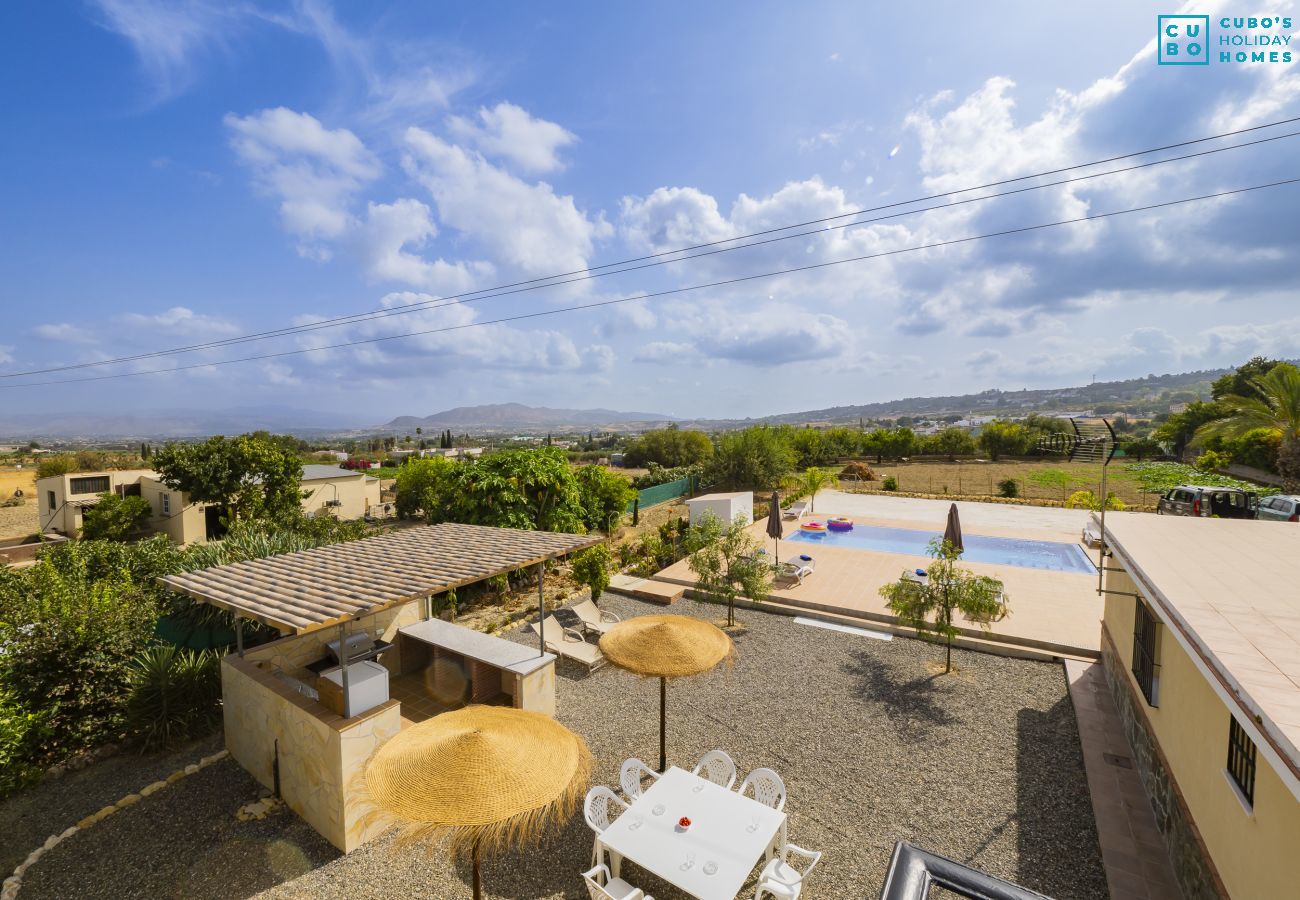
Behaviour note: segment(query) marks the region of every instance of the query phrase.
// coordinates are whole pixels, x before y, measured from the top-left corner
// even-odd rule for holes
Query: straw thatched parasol
[[[610,663],[635,674],[660,678],[660,772],[666,771],[666,683],[668,679],[697,675],[712,669],[724,660],[730,660],[734,654],[734,646],[730,637],[716,626],[706,621],[679,615],[651,615],[633,618],[615,625],[599,639],[600,649]]]
[[[482,849],[501,849],[535,840],[542,832],[567,820],[578,806],[588,784],[594,760],[584,740],[545,714],[509,708],[477,705],[439,715],[403,730],[380,748],[366,768],[366,787],[379,816],[399,825],[398,841],[445,842],[453,857],[468,850],[472,857],[474,898],[481,898],[480,857]]]

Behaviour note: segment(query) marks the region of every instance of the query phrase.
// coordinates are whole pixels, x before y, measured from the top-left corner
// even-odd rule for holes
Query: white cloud
[[[478,110],[478,122],[459,116],[449,119],[449,130],[462,141],[472,144],[488,157],[503,158],[525,173],[541,174],[561,170],[564,166],[558,155],[559,150],[576,142],[576,136],[558,124],[534,117],[520,107],[508,102],[502,102],[490,109],[483,107]]]
[[[478,281],[494,274],[490,264],[479,262],[462,262],[450,263],[440,259],[429,261],[406,248],[418,249],[438,233],[427,206],[418,200],[407,198],[388,204],[368,203],[365,226],[359,230],[357,237],[361,254],[371,275],[378,279],[396,281],[442,294],[462,293],[472,289]]]
[[[34,335],[45,340],[59,342],[87,344],[96,342],[96,337],[87,329],[67,323],[48,323],[38,325],[31,330]]]
[[[250,12],[247,6],[199,0],[94,0],[102,15],[101,25],[125,38],[132,46],[143,69],[150,80],[156,100],[165,100],[183,91],[193,80],[199,56],[208,50],[225,46],[234,31],[243,25]]]
[[[611,232],[602,219],[593,220],[577,208],[571,196],[557,195],[545,181],[529,184],[488,162],[481,154],[447,142],[420,128],[409,128],[406,133],[407,152],[402,160],[407,173],[429,191],[437,206],[440,221],[474,238],[497,259],[530,275],[542,275],[586,267],[595,241]]]
[[[146,329],[160,333],[184,337],[210,337],[217,338],[240,334],[240,328],[234,323],[224,319],[199,313],[182,306],[174,306],[160,313],[150,315],[134,313],[121,316],[120,320],[134,329]]]
[[[699,356],[698,352],[693,344],[685,342],[657,341],[643,345],[632,356],[633,361],[659,363],[671,365],[693,360]]]
[[[14,362],[15,358],[12,354],[14,347],[11,345],[0,345],[0,364],[6,364]]]
[[[281,107],[266,110],[244,117],[229,114],[223,119],[231,134],[231,143],[240,161],[250,168],[259,187],[279,200],[279,210],[286,230],[304,240],[299,249],[305,255],[314,256],[324,252],[320,240],[340,238],[352,223],[348,207],[357,191],[381,175],[380,163],[355,134],[346,128],[328,129],[312,116]]]

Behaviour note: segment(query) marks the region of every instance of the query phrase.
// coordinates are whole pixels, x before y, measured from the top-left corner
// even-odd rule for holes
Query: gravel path
[[[791,840],[826,854],[803,894],[810,899],[876,897],[895,841],[902,838],[1061,899],[1107,897],[1076,727],[1061,666],[955,651],[956,676],[932,675],[942,650],[914,640],[881,641],[796,624],[786,617],[742,610],[746,633],[737,637],[736,666],[672,684],[669,689],[669,762],[689,768],[708,749],[726,749],[743,772],[760,765],[773,767],[787,780]],[[469,898],[469,871],[437,855],[395,851],[382,839],[341,857],[292,814],[282,811],[260,822],[239,823],[233,812],[259,794],[258,786],[231,761],[224,761],[141,802],[60,845],[31,869],[20,897],[247,897],[265,888],[265,898]],[[590,677],[564,666],[558,679],[559,719],[586,738],[597,757],[597,780],[614,786],[620,762],[631,755],[657,760],[658,683],[607,668]],[[537,847],[484,860],[484,892],[494,898],[585,897],[579,873],[589,866],[592,837],[579,815]],[[661,900],[684,895],[629,863],[624,876]],[[610,595],[601,604],[625,616],[663,611],[660,607]],[[685,599],[672,611],[714,619],[719,611]],[[528,636],[516,631],[507,637],[528,643]],[[131,777],[128,790],[150,780]]]

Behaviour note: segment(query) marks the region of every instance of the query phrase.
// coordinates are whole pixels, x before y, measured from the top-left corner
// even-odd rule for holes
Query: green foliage
[[[407,518],[423,515],[431,522],[444,521],[452,501],[449,492],[451,471],[458,463],[442,457],[412,458],[396,472],[395,503],[398,515]]]
[[[290,519],[301,514],[301,487],[302,465],[297,453],[286,448],[280,440],[267,436],[244,435],[234,438],[215,436],[201,443],[189,444],[170,443],[153,454],[152,464],[162,482],[170,488],[187,494],[191,502],[208,503],[224,506],[230,523],[250,518]]]
[[[1232,460],[1243,465],[1269,471],[1276,472],[1281,448],[1282,434],[1279,430],[1268,428],[1255,428],[1239,436],[1221,440],[1221,449],[1231,456]]]
[[[33,764],[34,748],[40,746],[48,729],[45,723],[48,711],[33,712],[21,704],[12,692],[0,685],[0,799],[39,779],[42,773],[40,766]]]
[[[1220,377],[1213,382],[1211,388],[1211,396],[1216,400],[1231,396],[1263,399],[1255,383],[1259,379],[1267,375],[1284,361],[1271,359],[1261,356],[1255,356],[1231,372]]]
[[[704,467],[699,465],[665,468],[653,462],[649,464],[647,473],[633,479],[632,484],[634,488],[639,490],[688,478],[700,478],[704,473]]]
[[[1070,486],[1074,479],[1067,471],[1058,469],[1043,469],[1027,473],[1026,479],[1039,487],[1059,489],[1063,491]]]
[[[21,708],[41,713],[46,727],[39,740],[29,742],[30,762],[46,765],[121,733],[128,661],[150,641],[158,613],[158,592],[152,578],[176,569],[178,553],[164,537],[132,545],[101,541],[68,542],[45,552],[33,567],[17,571],[0,568],[0,687],[10,691]]]
[[[609,532],[620,522],[625,511],[637,493],[630,480],[623,476],[609,471],[601,466],[590,465],[578,468],[574,474],[582,504],[582,521],[587,529]]]
[[[1171,415],[1152,432],[1152,438],[1161,443],[1169,445],[1174,456],[1180,458],[1193,440],[1202,430],[1207,424],[1224,417],[1228,411],[1227,407],[1217,402],[1207,403],[1200,400],[1189,403],[1185,411]]]
[[[888,492],[897,492],[899,489],[899,484],[895,475],[886,475],[882,481],[882,490]]]
[[[756,602],[764,601],[770,593],[772,571],[764,557],[758,554],[760,544],[746,529],[745,517],[740,516],[724,526],[715,516],[706,515],[703,522],[691,528],[686,540],[687,549],[690,554],[689,569],[697,575],[695,590],[708,600],[727,604],[727,626],[735,626],[734,603],[737,597],[743,596]]]
[[[643,467],[653,463],[666,468],[671,468],[703,464],[713,457],[713,445],[708,436],[700,431],[678,429],[675,425],[647,432],[631,442],[624,452],[624,463],[631,467]]]
[[[75,457],[69,454],[63,454],[54,456],[48,456],[41,459],[37,467],[37,479],[67,474],[77,471],[77,465]]]
[[[139,533],[144,527],[152,515],[152,509],[148,501],[139,496],[120,497],[112,493],[100,494],[98,502],[84,511],[82,537],[88,540],[101,539],[123,541]]]
[[[1263,488],[1257,485],[1227,476],[1202,472],[1189,465],[1165,462],[1129,463],[1125,468],[1126,473],[1137,480],[1141,488],[1146,492],[1164,494],[1171,488],[1181,485],[1195,485],[1237,488],[1258,493],[1262,496],[1277,492],[1276,489]]]
[[[735,488],[763,489],[777,486],[795,467],[795,454],[788,441],[786,432],[769,426],[757,426],[741,430],[723,433],[719,438],[714,457],[708,468],[708,476],[711,482]]]
[[[983,426],[977,443],[994,462],[1004,455],[1018,456],[1024,455],[1029,445],[1030,433],[1024,426],[1017,423],[1001,421],[993,421]]]
[[[1065,508],[1070,509],[1080,508],[1095,511],[1100,511],[1100,501],[1094,492],[1090,490],[1080,490],[1072,493],[1064,503]],[[1122,511],[1128,507],[1114,492],[1108,492],[1107,499],[1107,510]]]
[[[1224,468],[1232,463],[1232,456],[1227,452],[1208,450],[1198,456],[1193,465],[1198,471],[1212,473]]]
[[[580,552],[573,557],[572,573],[575,580],[590,589],[593,600],[598,600],[609,585],[612,560],[608,545],[603,543]]]
[[[886,428],[876,429],[864,436],[862,442],[862,452],[876,455],[878,464],[885,459],[896,460],[913,455],[919,450],[919,438],[909,427]]]
[[[161,643],[144,649],[131,660],[128,669],[128,690],[126,706],[126,720],[130,732],[139,738],[147,749],[172,748],[188,740],[210,733],[221,721],[220,653],[213,651],[194,651]]]
[[[1019,496],[1019,486],[1017,481],[1013,478],[1008,478],[998,482],[999,496],[1006,498],[1015,498]]]
[[[816,467],[808,467],[802,475],[793,479],[793,484],[800,495],[810,497],[809,510],[814,511],[816,494],[823,489],[837,487],[839,483],[834,473],[828,470]]]
[[[968,432],[963,429],[955,427],[948,427],[925,439],[923,446],[925,452],[944,456],[953,461],[959,456],[973,456],[976,452],[977,448],[974,440]]]
[[[904,574],[898,581],[882,586],[879,591],[887,606],[899,619],[900,624],[916,629],[920,637],[942,639],[946,644],[946,671],[951,672],[951,641],[960,631],[954,621],[956,612],[988,632],[990,623],[1003,619],[1009,613],[1002,582],[990,576],[977,575],[958,566],[960,554],[949,542],[937,539],[931,542],[930,551],[933,561],[927,568],[928,576],[924,584],[912,581]]]
[[[1163,452],[1159,442],[1150,438],[1139,438],[1141,439],[1126,440],[1119,442],[1125,456],[1140,461],[1148,457],[1158,456]]]
[[[1265,374],[1249,380],[1250,394],[1226,394],[1218,401],[1224,412],[1223,418],[1201,424],[1196,433],[1198,438],[1240,438],[1257,429],[1276,430],[1280,435],[1276,470],[1282,477],[1284,490],[1291,494],[1300,490],[1300,368],[1287,363],[1273,365]]]

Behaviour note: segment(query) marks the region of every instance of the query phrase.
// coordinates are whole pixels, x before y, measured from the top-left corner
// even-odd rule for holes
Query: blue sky
[[[368,4],[103,0],[65,4],[6,4],[0,15],[0,75],[7,87],[0,151],[4,213],[0,218],[0,374],[110,359],[437,298],[1048,169],[1300,115],[1300,63],[1157,67],[1155,17],[1177,7],[1129,1],[1089,4],[1086,17],[1055,4],[952,3]],[[198,364],[185,372],[62,385],[0,388],[0,407],[17,412],[277,405],[332,410],[360,422],[483,402],[616,407],[690,416],[740,416],[929,394],[1047,386],[1233,364],[1255,353],[1300,356],[1299,186],[591,310],[235,365],[210,365],[227,358],[473,323],[878,252],[1300,176],[1294,139],[1180,163],[482,303],[459,304],[263,342],[42,376],[46,380]],[[1192,3],[1183,10],[1245,15],[1233,5]],[[1295,1],[1274,12],[1300,16]]]

